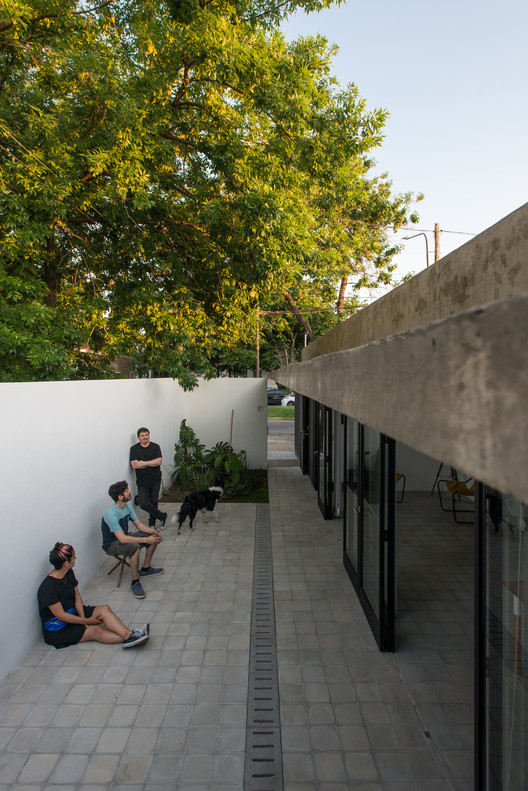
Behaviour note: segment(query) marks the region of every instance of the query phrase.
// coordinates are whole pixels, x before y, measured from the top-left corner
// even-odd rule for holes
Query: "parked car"
[[[271,389],[267,391],[267,404],[276,406],[281,405],[283,399],[287,392],[282,389]]]
[[[281,405],[284,406],[295,406],[295,393],[291,393],[286,395],[282,398]]]

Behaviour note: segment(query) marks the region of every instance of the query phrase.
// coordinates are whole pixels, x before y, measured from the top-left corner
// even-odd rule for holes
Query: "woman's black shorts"
[[[46,643],[53,646],[58,649],[74,645],[80,642],[84,634],[87,627],[81,624],[67,624],[64,628],[56,631],[48,631],[43,628],[43,635]],[[95,606],[84,605],[85,617],[91,617],[95,609]]]

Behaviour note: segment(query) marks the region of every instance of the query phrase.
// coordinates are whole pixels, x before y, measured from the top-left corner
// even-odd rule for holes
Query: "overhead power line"
[[[468,232],[464,232],[448,230],[440,229],[440,232],[445,233],[460,234],[465,235],[469,235],[473,236],[477,235],[476,233]]]
[[[298,308],[299,312],[303,314],[309,313],[328,312],[336,312],[336,308],[305,309],[302,308]],[[268,311],[258,310],[259,315],[288,315],[292,316],[294,315],[291,311],[287,310],[279,311]]]
[[[385,224],[373,223],[359,219],[349,220],[349,224],[353,225],[355,224],[382,230],[391,230],[390,223]],[[406,232],[406,233],[415,231],[429,233],[434,233],[434,229],[429,229],[417,228],[408,224],[396,229],[392,229],[392,233]],[[477,235],[475,232],[467,232],[452,230],[440,229],[440,233],[448,233],[473,236]]]
[[[394,233],[403,232],[411,232],[415,231],[418,232],[430,233],[434,233],[434,229],[425,229],[417,228],[409,226],[405,226],[397,229],[393,231]],[[447,233],[474,236],[478,234],[471,232],[466,232],[450,230],[443,229],[439,229],[441,233]]]

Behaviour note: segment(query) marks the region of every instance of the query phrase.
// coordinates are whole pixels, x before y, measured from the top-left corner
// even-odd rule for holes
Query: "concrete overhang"
[[[271,373],[277,382],[376,429],[416,449],[523,501],[528,501],[528,293],[478,307],[417,328],[354,348],[319,356]]]
[[[325,354],[353,348],[442,319],[474,307],[528,292],[528,207],[527,203],[436,263],[374,302],[308,345],[302,352],[303,361]]]

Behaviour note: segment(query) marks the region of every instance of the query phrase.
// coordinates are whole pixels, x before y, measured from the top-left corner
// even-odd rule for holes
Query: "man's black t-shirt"
[[[161,448],[157,443],[151,442],[147,446],[143,448],[139,442],[130,448],[130,461],[136,460],[145,461],[151,461],[162,456]],[[136,476],[136,481],[138,486],[149,486],[161,479],[161,466],[149,467],[135,470]]]

